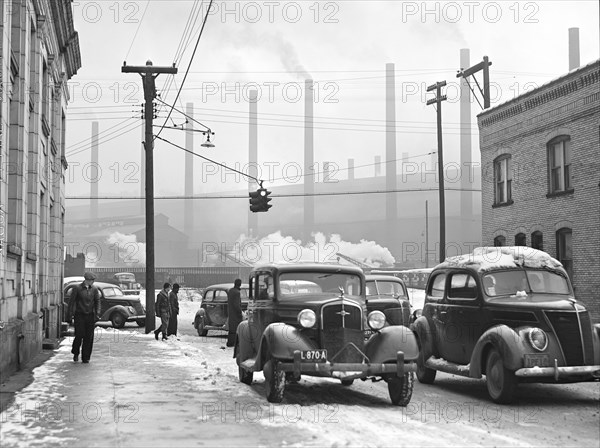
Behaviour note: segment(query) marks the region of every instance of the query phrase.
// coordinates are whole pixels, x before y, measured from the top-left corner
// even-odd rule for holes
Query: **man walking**
[[[238,326],[242,321],[241,296],[240,292],[241,288],[242,280],[238,278],[234,282],[234,286],[227,291],[228,301],[228,332],[227,347],[233,347],[235,343],[236,331]]]
[[[170,310],[171,312],[168,325],[167,332],[167,336],[173,335],[175,336],[177,335],[178,323],[179,306],[178,297],[178,292],[180,288],[180,284],[174,283],[172,288],[173,288],[169,295]]]
[[[84,281],[73,290],[72,296],[69,305],[69,316],[74,317],[75,336],[72,347],[73,360],[77,362],[81,351],[82,363],[89,363],[93,346],[95,324],[99,319],[101,310],[100,297],[100,292],[97,287],[93,285],[96,278],[95,274],[91,272],[85,272],[84,277]]]
[[[162,331],[162,340],[167,340],[167,330],[169,322],[170,315],[170,311],[169,294],[171,288],[171,284],[167,282],[163,284],[163,289],[158,293],[155,305],[155,310],[156,316],[161,319],[161,326],[154,331],[155,339],[158,340],[158,336]]]

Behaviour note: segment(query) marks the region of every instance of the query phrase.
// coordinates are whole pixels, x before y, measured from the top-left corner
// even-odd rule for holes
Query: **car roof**
[[[390,281],[400,283],[404,283],[403,280],[397,277],[392,275],[376,274],[370,274],[365,276],[367,282],[368,281],[374,281],[378,280],[385,281]]]
[[[364,272],[361,268],[354,266],[349,266],[337,264],[332,264],[308,262],[307,263],[301,262],[296,262],[294,263],[270,263],[256,266],[253,270],[253,272],[259,271],[284,272],[309,272],[313,271],[324,272],[330,272],[334,273],[339,272],[344,272],[352,274],[364,276]]]
[[[529,268],[543,268],[563,271],[562,264],[545,252],[525,246],[505,246],[503,247],[479,247],[475,249],[470,253],[446,258],[446,260],[435,267],[435,269],[452,268],[465,268],[481,273],[493,270],[528,267]]]
[[[212,289],[229,289],[233,287],[235,283],[231,282],[233,283],[224,283],[211,285],[205,288],[205,290]],[[246,289],[250,286],[246,283],[242,283],[241,287]]]
[[[112,287],[116,288],[121,289],[118,285],[112,283],[100,282],[96,281],[92,284],[95,286],[101,288]],[[81,282],[77,282],[77,283],[81,283],[84,281],[82,280]],[[71,284],[68,285],[65,286],[71,286]],[[74,281],[72,284],[75,283]]]

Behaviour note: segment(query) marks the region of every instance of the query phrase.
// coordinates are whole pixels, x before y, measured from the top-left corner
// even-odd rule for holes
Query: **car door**
[[[481,297],[478,293],[477,283],[473,275],[467,271],[455,271],[450,273],[447,283],[445,329],[446,360],[459,364],[464,365],[469,363],[473,349],[483,330],[481,323]]]
[[[203,308],[205,312],[205,325],[213,325],[211,319],[211,314],[213,314],[214,304],[214,289],[208,289],[204,294],[202,301],[201,308]]]
[[[213,325],[218,326],[222,326],[226,323],[228,316],[228,312],[227,291],[223,290],[215,290],[214,296],[214,300],[211,309],[211,321]]]
[[[275,321],[274,316],[274,279],[269,271],[264,273],[257,273],[252,280],[251,289],[252,287],[252,295],[248,310],[248,318],[252,339],[251,337],[253,348],[256,351],[265,328],[271,323]]]
[[[430,330],[434,332],[434,336],[433,340],[435,345],[435,351],[442,358],[447,359],[449,351],[446,334],[446,327],[448,311],[445,297],[447,278],[446,272],[439,272],[433,275],[426,292],[426,304],[423,311],[423,315],[425,315],[430,325]]]

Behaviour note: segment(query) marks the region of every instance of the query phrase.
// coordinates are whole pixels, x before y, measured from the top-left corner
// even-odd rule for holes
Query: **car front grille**
[[[553,328],[561,346],[566,362],[567,366],[575,366],[589,364],[593,363],[593,349],[590,319],[589,315],[587,311],[578,313],[574,311],[570,312],[556,312],[546,311],[546,315]],[[581,331],[580,328],[580,320],[581,322]]]
[[[364,344],[363,323],[363,310],[358,304],[345,300],[341,300],[323,306],[321,313],[321,319],[322,325],[321,330],[322,342],[321,347],[327,349],[328,360],[335,362],[362,362],[363,358],[361,354],[349,344],[354,343],[362,352]]]

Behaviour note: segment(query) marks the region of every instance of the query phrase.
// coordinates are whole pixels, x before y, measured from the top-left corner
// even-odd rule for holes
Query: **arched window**
[[[535,249],[542,250],[543,250],[543,235],[541,231],[534,231],[531,235],[531,247]]]
[[[523,233],[519,233],[515,235],[515,246],[526,246],[526,235]]]
[[[566,227],[559,229],[556,233],[556,243],[557,253],[556,257],[562,264],[572,280],[573,261],[572,263],[572,229]]]
[[[506,246],[506,239],[504,236],[500,235],[494,238],[494,246],[497,247],[501,247]]]
[[[572,190],[571,179],[571,146],[570,137],[566,135],[561,135],[551,140],[547,145],[548,163],[548,190],[550,194],[557,193],[568,192]]]
[[[507,204],[512,204],[512,168],[511,157],[509,154],[505,154],[498,157],[494,160],[494,205]]]

